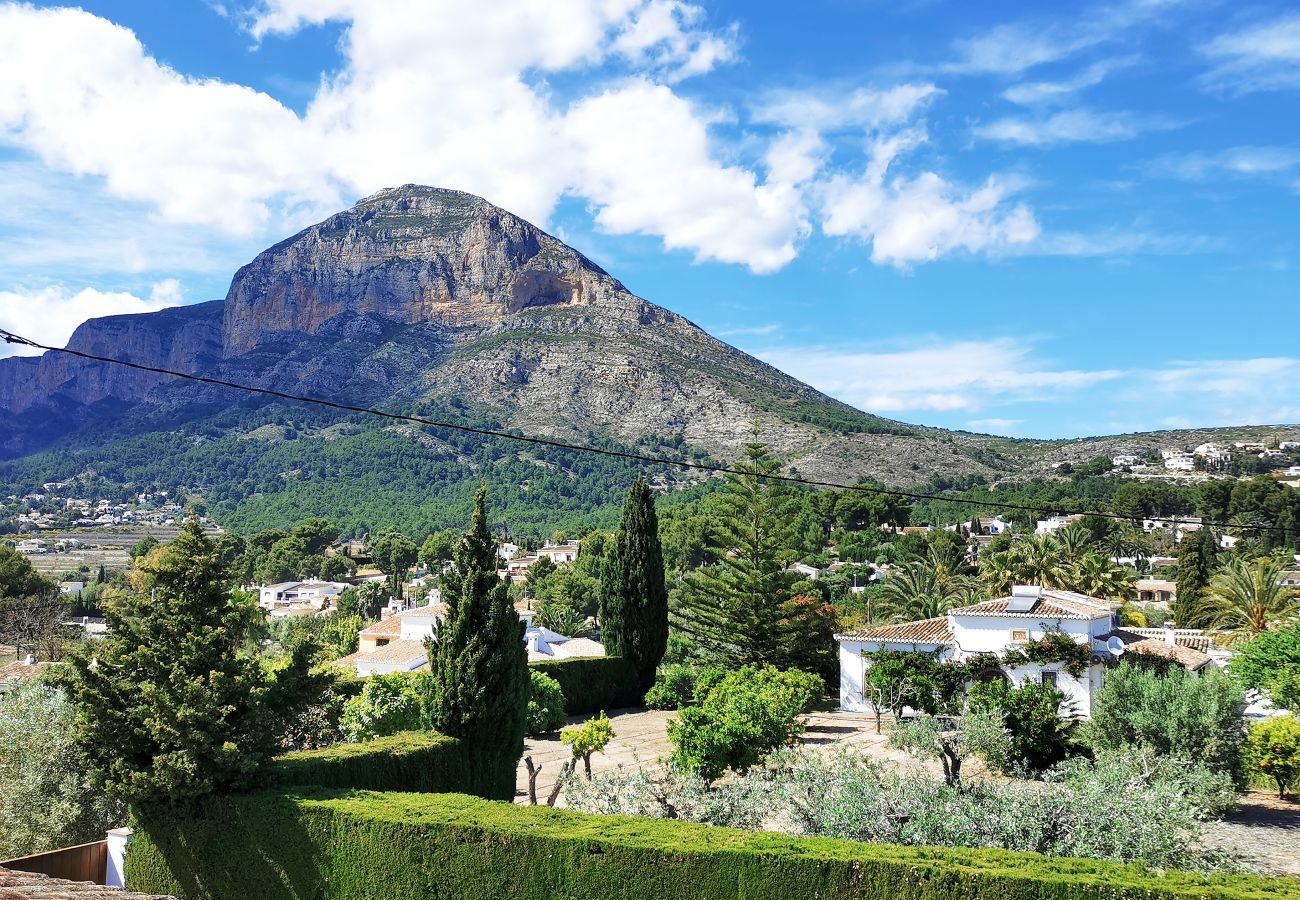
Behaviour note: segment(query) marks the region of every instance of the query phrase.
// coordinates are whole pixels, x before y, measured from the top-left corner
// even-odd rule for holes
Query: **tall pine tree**
[[[623,508],[618,532],[601,574],[599,615],[603,642],[609,655],[626,657],[633,663],[641,679],[641,689],[648,689],[666,649],[668,632],[668,604],[663,557],[653,494],[642,478],[637,478],[629,491]]]
[[[471,526],[453,554],[455,569],[445,577],[443,598],[449,610],[438,631],[431,667],[435,684],[432,720],[436,731],[465,741],[483,764],[481,792],[491,799],[512,799],[514,790],[515,769],[522,753],[531,685],[523,639],[524,626],[509,597],[506,582],[497,575],[496,544],[487,527],[484,486],[477,491]]]
[[[248,636],[248,601],[230,591],[213,543],[192,520],[172,543],[138,558],[130,577],[133,590],[105,602],[104,615],[112,637],[73,659],[63,684],[78,709],[78,729],[92,766],[108,791],[131,802],[176,801],[246,784],[274,747],[273,721],[266,708],[273,692],[256,660],[235,652]]]
[[[1211,529],[1204,527],[1185,537],[1178,556],[1177,598],[1175,608],[1175,621],[1181,628],[1204,628],[1208,620],[1204,607],[1203,598],[1217,565],[1217,540]]]
[[[780,467],[757,438],[757,428],[752,440],[744,446],[744,458],[733,467],[739,473],[727,475],[727,488],[718,495],[723,515],[709,527],[709,551],[717,562],[688,573],[670,612],[672,624],[692,654],[702,659],[736,665],[757,664],[788,665],[791,645],[797,643],[790,590],[795,579],[785,568],[792,544],[789,513],[790,491],[769,477],[779,473]]]

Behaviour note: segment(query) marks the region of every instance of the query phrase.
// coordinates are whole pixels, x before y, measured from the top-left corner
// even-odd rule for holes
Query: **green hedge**
[[[338,744],[324,749],[288,753],[274,760],[266,770],[267,785],[273,787],[318,786],[328,788],[350,788],[381,791],[468,793],[493,799],[512,800],[515,791],[517,760],[509,760],[494,766],[486,755],[470,751],[458,740],[431,731],[400,733],[363,742]]]
[[[193,811],[169,807],[138,814],[127,863],[127,883],[131,890],[172,894],[192,900],[238,897],[403,900],[432,897],[555,900],[787,900],[806,897],[824,900],[1093,900],[1224,898],[1228,900],[1279,900],[1300,897],[1300,879],[1157,873],[1141,867],[1003,851],[907,847],[747,832],[671,821],[580,814],[565,810],[491,803],[462,795],[386,794],[311,789],[298,796],[267,794],[207,798]]]
[[[632,662],[622,657],[593,657],[566,659],[533,663],[531,667],[552,677],[560,683],[565,699],[566,715],[572,716],[593,714],[600,712],[643,705],[644,693],[638,689],[638,676]]]

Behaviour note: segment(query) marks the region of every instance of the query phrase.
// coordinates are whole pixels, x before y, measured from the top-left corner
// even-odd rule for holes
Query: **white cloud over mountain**
[[[129,29],[81,10],[0,4],[0,142],[30,152],[52,170],[102,178],[104,190],[114,197],[151,205],[165,221],[205,225],[237,237],[283,232],[385,186],[415,181],[470,190],[542,224],[565,195],[585,201],[606,233],[654,235],[668,248],[769,273],[792,261],[820,215],[830,233],[870,238],[877,263],[905,266],[957,251],[983,252],[1034,237],[1031,214],[1020,203],[1001,208],[1010,193],[999,177],[966,189],[927,167],[885,179],[850,174],[853,164],[829,170],[824,133],[856,128],[878,146],[942,91],[929,83],[850,91],[817,104],[773,102],[752,117],[769,149],[753,164],[715,133],[719,112],[687,97],[677,84],[738,58],[735,26],[711,27],[701,6],[681,0],[510,0],[471,7],[453,0],[264,0],[240,19],[256,41],[334,22],[343,27],[341,69],[326,74],[303,114],[248,86],[184,74],[157,61]],[[584,73],[574,96],[559,97],[546,78]],[[820,200],[833,185],[852,185],[853,198],[831,210]],[[884,167],[897,170],[901,147]],[[919,238],[909,233],[932,215]]]

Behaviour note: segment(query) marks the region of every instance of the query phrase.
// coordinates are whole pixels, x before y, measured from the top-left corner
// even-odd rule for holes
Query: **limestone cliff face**
[[[179,371],[202,371],[202,367],[220,356],[220,300],[146,314],[114,316],[88,320],[78,327],[66,346],[71,349]],[[91,362],[64,354],[48,353],[38,358],[2,361],[11,364],[0,371],[0,406],[16,415],[57,400],[90,407],[105,401],[132,403],[145,399],[154,388],[169,378],[125,367]]]
[[[268,340],[287,333],[317,334],[326,322],[346,313],[363,314],[406,325],[435,324],[444,326],[491,325],[531,307],[595,305],[625,291],[620,284],[589,260],[536,227],[476,196],[454,191],[411,185],[385,190],[263,252],[236,274],[225,302],[222,349],[226,357],[242,356]]]

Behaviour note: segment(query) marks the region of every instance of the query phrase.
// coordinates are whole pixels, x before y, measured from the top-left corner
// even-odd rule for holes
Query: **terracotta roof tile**
[[[1176,662],[1188,669],[1194,671],[1204,667],[1212,660],[1203,650],[1193,644],[1203,642],[1208,648],[1209,638],[1189,636],[1176,636],[1175,643],[1171,644],[1164,639],[1164,629],[1132,628],[1116,628],[1097,639],[1103,641],[1113,638],[1119,638],[1125,644],[1125,651],[1156,657]],[[1151,633],[1160,633],[1160,637],[1146,636]]]
[[[357,657],[357,662],[390,662],[403,663],[426,657],[426,653],[423,642],[410,640],[397,640]]]
[[[379,621],[367,627],[360,632],[361,636],[384,637],[400,636],[401,631],[401,618],[395,615]]]
[[[945,644],[954,640],[946,617],[937,617],[918,621],[879,626],[851,633],[836,635],[840,639],[908,643]]]
[[[1111,602],[1072,592],[1045,589],[1033,607],[1026,611],[1013,611],[1008,608],[1012,601],[1011,597],[998,598],[951,610],[952,614],[968,616],[1007,616],[1031,618],[1049,617],[1054,618],[1089,619],[1111,614],[1119,605]]]
[[[47,875],[0,868],[0,900],[176,900],[171,896],[142,894],[87,882],[76,882],[53,878]]]

